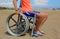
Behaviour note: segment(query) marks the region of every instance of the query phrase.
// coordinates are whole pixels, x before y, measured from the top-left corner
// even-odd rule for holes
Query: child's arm
[[[13,4],[15,9],[16,14],[20,13],[19,12],[18,8],[17,7],[17,1],[19,0],[13,0]]]

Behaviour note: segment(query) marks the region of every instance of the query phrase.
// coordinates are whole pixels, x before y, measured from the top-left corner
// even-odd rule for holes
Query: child
[[[26,12],[34,12],[32,13],[36,14],[36,18],[38,19],[36,25],[35,33],[32,35],[37,36],[43,35],[43,32],[41,30],[42,24],[47,20],[48,14],[40,12],[33,10],[32,6],[31,8],[30,0],[21,0],[20,5],[22,11],[24,12],[28,11]],[[17,7],[17,0],[13,0],[13,2],[16,14],[20,13],[19,12],[18,8]]]

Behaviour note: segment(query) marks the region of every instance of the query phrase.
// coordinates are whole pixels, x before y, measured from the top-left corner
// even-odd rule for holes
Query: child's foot
[[[40,32],[36,32],[41,36],[42,36],[44,35]]]
[[[40,33],[45,34],[45,32],[44,31],[40,31]]]
[[[39,32],[38,34],[38,32],[34,32],[33,35],[33,36],[38,37],[39,36],[43,36],[43,34]]]

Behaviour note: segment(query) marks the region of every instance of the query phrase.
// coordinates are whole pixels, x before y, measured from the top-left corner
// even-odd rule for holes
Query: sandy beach
[[[46,22],[43,24],[42,29],[46,34],[42,35],[44,36],[35,37],[31,37],[28,33],[24,36],[17,37],[9,35],[10,34],[7,34],[6,24],[6,20],[8,16],[12,13],[14,13],[14,10],[0,10],[0,39],[60,39],[60,10],[39,10],[48,14],[48,18]]]

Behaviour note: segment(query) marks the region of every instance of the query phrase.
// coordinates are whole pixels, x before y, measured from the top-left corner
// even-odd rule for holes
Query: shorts
[[[37,14],[41,14],[39,13],[41,12],[35,11],[31,12],[24,12],[24,16],[25,15],[28,17],[33,17]]]

